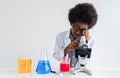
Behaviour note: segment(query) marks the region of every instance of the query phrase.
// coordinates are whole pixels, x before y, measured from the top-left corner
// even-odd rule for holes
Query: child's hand
[[[86,40],[87,42],[90,38],[89,32],[87,30],[84,35],[85,35]]]
[[[68,52],[72,51],[73,50],[79,46],[79,42],[76,40],[72,41],[64,50],[64,56],[66,56]]]

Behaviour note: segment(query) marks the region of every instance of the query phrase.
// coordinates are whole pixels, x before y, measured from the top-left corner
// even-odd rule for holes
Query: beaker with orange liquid
[[[32,61],[30,55],[19,55],[18,58],[18,73],[21,74],[27,73],[31,73],[32,67]]]

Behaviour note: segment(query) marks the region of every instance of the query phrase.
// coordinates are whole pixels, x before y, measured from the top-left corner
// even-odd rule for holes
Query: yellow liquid
[[[18,73],[30,73],[31,71],[32,66],[31,65],[31,59],[18,59]]]

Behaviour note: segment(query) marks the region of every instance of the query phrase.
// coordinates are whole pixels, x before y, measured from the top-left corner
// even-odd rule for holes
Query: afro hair
[[[80,22],[88,24],[88,28],[90,29],[91,28],[96,24],[98,17],[96,10],[92,4],[88,3],[80,3],[78,4],[74,7],[69,10],[68,18],[71,24],[76,22]]]

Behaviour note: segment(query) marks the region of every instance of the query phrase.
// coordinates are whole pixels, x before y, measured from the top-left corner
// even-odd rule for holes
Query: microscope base
[[[81,68],[77,68],[71,71],[72,74],[75,75],[81,72],[85,73],[89,75],[93,75],[92,74],[88,69],[85,68],[87,67],[79,67]]]

